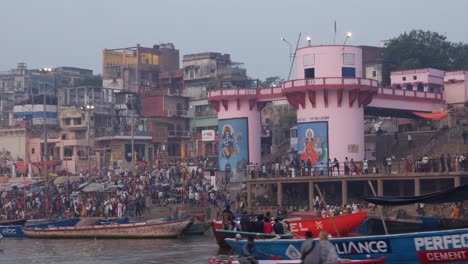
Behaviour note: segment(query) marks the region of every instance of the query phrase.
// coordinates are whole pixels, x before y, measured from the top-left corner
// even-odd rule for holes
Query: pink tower
[[[322,166],[326,168],[329,159],[337,158],[340,163],[344,161],[346,156],[350,160],[360,161],[364,159],[364,107],[371,102],[373,96],[377,91],[377,81],[362,78],[362,49],[354,46],[331,45],[333,46],[310,46],[298,49],[296,53],[296,66],[297,75],[296,80],[288,81],[283,84],[283,94],[291,105],[297,109],[298,149],[301,159],[307,162],[310,158],[312,166],[318,167]]]
[[[329,159],[337,158],[342,163],[347,156],[349,160],[362,161],[364,158],[364,107],[370,103],[377,92],[378,81],[362,78],[362,48],[351,46],[334,46],[309,46],[296,50],[296,61],[297,79],[284,82],[281,88],[277,87],[254,89],[250,88],[224,89],[209,92],[209,100],[218,113],[219,152],[218,159],[221,171],[230,172],[232,176],[238,177],[245,173],[246,165],[261,163],[260,137],[261,133],[260,112],[268,101],[277,100],[286,98],[291,105],[297,109],[298,145],[297,149],[301,159],[318,169],[326,170]]]
[[[219,171],[230,172],[231,176],[235,178],[243,177],[247,164],[261,164],[261,123],[260,114],[262,109],[266,104],[266,102],[257,102],[257,89],[241,88],[237,89],[225,89],[209,92],[209,101],[218,112],[218,130],[219,140],[218,144],[219,148],[218,155]]]

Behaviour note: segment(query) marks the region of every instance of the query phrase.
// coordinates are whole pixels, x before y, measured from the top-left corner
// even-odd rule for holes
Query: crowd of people
[[[158,206],[166,206],[170,204],[184,204],[195,207],[221,207],[228,203],[235,203],[238,211],[245,205],[246,196],[239,194],[235,197],[231,197],[227,187],[226,179],[218,179],[214,183],[210,178],[204,177],[206,168],[214,173],[215,164],[204,157],[193,159],[172,161],[165,164],[157,163],[150,167],[137,167],[136,172],[136,177],[132,176],[131,170],[119,167],[105,170],[102,177],[89,177],[85,173],[75,177],[69,177],[65,180],[56,184],[55,178],[50,177],[47,182],[43,181],[36,183],[29,182],[13,186],[3,186],[0,190],[0,219],[19,219],[23,218],[34,219],[43,218],[60,219],[69,217],[90,216],[116,217],[135,216],[141,216],[149,210],[151,204]],[[97,188],[86,188],[93,185]]]

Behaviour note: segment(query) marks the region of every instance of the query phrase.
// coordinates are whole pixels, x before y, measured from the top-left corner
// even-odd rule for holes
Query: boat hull
[[[39,228],[58,227],[73,226],[77,223],[78,223],[80,219],[78,218],[72,218],[70,219],[62,220],[50,222],[38,223],[39,224],[26,225],[26,227],[31,228]],[[3,236],[4,237],[24,237],[25,235],[22,229],[24,227],[21,225],[12,225],[8,226],[0,226],[0,232]]]
[[[384,219],[389,234],[397,234],[413,232],[418,232],[434,230],[434,229],[427,228],[423,222],[419,220],[415,220],[397,219],[396,220]],[[368,225],[367,235],[385,235],[385,230],[383,226],[381,218],[375,218],[371,217],[367,219]]]
[[[385,259],[386,258],[382,257],[380,258],[357,260],[346,260],[338,261],[337,264],[351,263],[352,264],[376,264],[385,263]],[[300,260],[260,260],[259,259],[258,264],[299,264],[303,262]],[[209,259],[208,263],[211,264],[239,264],[239,261],[235,260],[225,259],[221,259],[211,258],[213,259]]]
[[[0,222],[0,226],[4,226],[15,225],[24,226],[27,221],[27,219],[19,219],[15,220],[11,220],[5,221]]]
[[[23,234],[22,227],[24,226],[18,225],[9,225],[7,226],[0,226],[0,233],[1,233],[3,237],[24,237],[24,232]]]
[[[206,223],[200,222],[195,221],[190,227],[183,232],[184,235],[202,235],[206,232],[207,232],[211,225],[210,223]]]
[[[181,233],[193,223],[193,219],[188,219],[184,220],[171,222],[153,223],[143,222],[139,223],[117,224],[108,225],[86,226],[64,227],[40,229],[38,228],[24,228],[23,231],[28,237],[37,238],[170,238],[179,236]]]
[[[299,236],[305,237],[305,231],[311,231],[316,238],[320,231],[324,230],[328,232],[331,236],[341,236],[346,235],[363,223],[366,218],[368,214],[367,212],[360,212],[356,213],[343,215],[331,217],[310,219],[286,219],[288,222],[290,227],[290,231]]]
[[[213,226],[213,233],[219,247],[225,249],[229,249],[231,248],[229,244],[228,243],[227,244],[225,239],[229,238],[234,239],[238,235],[245,239],[249,237],[255,237],[255,239],[272,239],[277,237],[277,235],[273,234],[259,233],[249,232],[235,231],[231,230],[215,229]],[[283,234],[285,235],[281,235],[281,238],[292,238],[293,234]]]
[[[365,259],[368,254],[375,258],[386,257],[386,262],[397,264],[438,263],[442,262],[447,263],[468,263],[468,229],[460,229],[401,234],[397,234],[376,236],[367,236],[340,238],[332,238],[331,241],[335,246],[340,258],[349,259]],[[256,247],[262,252],[281,257],[284,259],[296,259],[300,257],[300,249],[303,239],[292,239],[290,240],[261,240],[255,241]],[[247,240],[228,239],[225,241],[239,252]]]

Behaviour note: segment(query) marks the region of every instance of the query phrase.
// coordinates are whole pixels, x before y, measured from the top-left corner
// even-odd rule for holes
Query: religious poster
[[[220,171],[225,171],[231,178],[233,180],[239,179],[244,177],[245,168],[248,163],[249,159],[248,130],[248,118],[234,118],[232,119],[223,119],[218,121],[219,145],[218,143],[219,148],[218,157]]]
[[[328,167],[328,122],[310,122],[308,123],[301,123],[297,124],[297,136],[298,140],[297,149],[300,156],[300,159],[307,163],[310,159],[311,167],[319,169]]]

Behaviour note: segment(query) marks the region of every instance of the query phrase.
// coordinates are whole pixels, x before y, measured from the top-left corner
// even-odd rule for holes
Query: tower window
[[[304,69],[304,78],[315,78],[315,69],[313,68],[307,68],[309,69]]]

